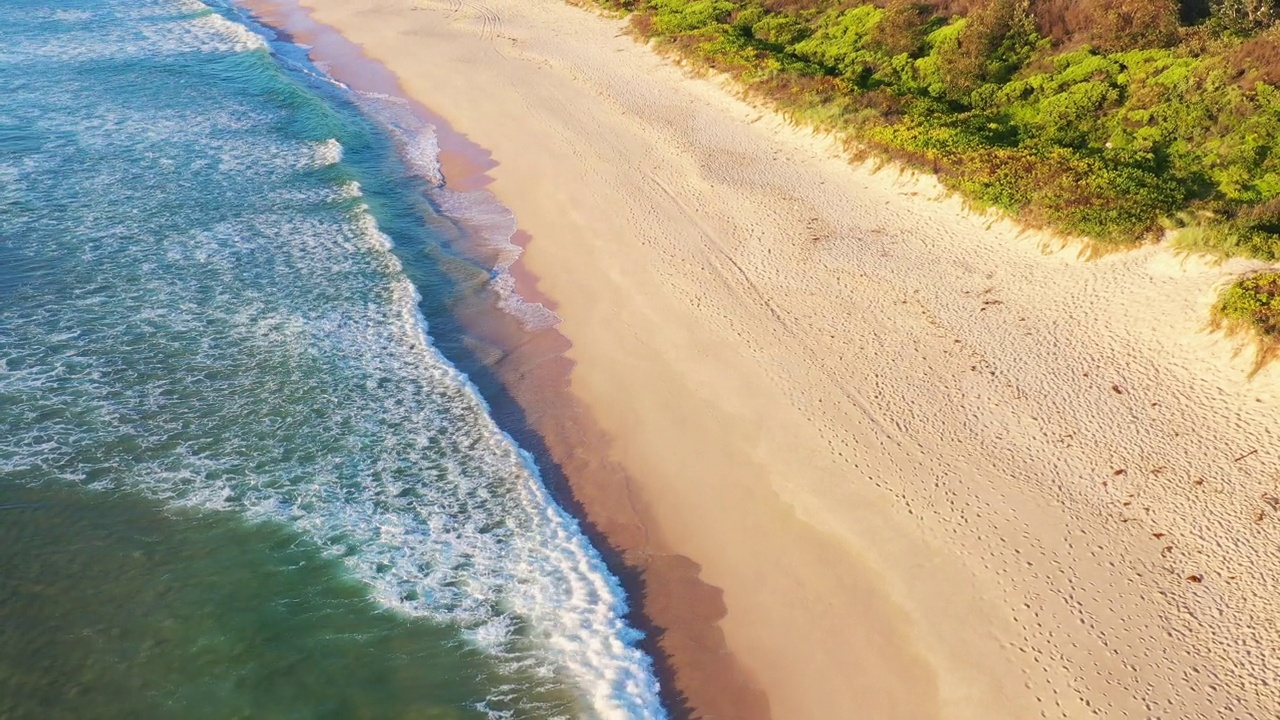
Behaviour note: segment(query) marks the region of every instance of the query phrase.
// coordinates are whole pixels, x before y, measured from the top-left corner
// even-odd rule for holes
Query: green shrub
[[[1168,47],[1176,42],[1179,23],[1179,5],[1173,0],[1092,0],[1093,9],[1091,16],[1094,22],[1091,36],[1096,46],[1103,51],[1113,52],[1144,48]]]
[[[1256,274],[1239,279],[1224,290],[1214,308],[1215,314],[1226,321],[1239,322],[1257,329],[1261,333],[1269,337],[1280,338],[1280,272],[1271,271]]]
[[[1179,232],[1176,238],[1177,245],[1185,250],[1208,253],[1222,257],[1245,256],[1271,261],[1280,261],[1280,200],[1273,200],[1263,204],[1236,208],[1226,217],[1209,217],[1193,223]]]
[[[867,46],[873,30],[886,13],[873,5],[861,5],[845,12],[826,15],[814,35],[794,46],[793,50],[798,56],[828,69],[835,74],[861,76],[875,67],[880,56]]]
[[[1245,333],[1251,335],[1256,342],[1255,372],[1280,355],[1280,271],[1267,271],[1240,278],[1222,292],[1213,309],[1213,325],[1232,334]]]
[[[921,54],[927,36],[937,23],[932,21],[929,6],[917,0],[891,0],[884,10],[879,22],[870,29],[867,41],[869,47],[890,57],[904,55],[915,57]]]
[[[725,23],[736,6],[729,0],[652,0],[649,5],[656,15],[651,28],[655,34],[669,36],[692,32]]]
[[[1269,27],[1277,21],[1277,10],[1273,0],[1215,0],[1211,4],[1213,20],[1227,30],[1246,35]]]
[[[948,95],[955,99],[967,98],[970,93],[983,83],[1001,83],[1010,79],[1030,58],[1041,45],[1030,10],[1029,0],[981,0],[968,16],[966,24],[952,43],[938,46],[939,62]]]
[[[781,48],[788,48],[810,36],[812,32],[810,27],[805,23],[793,17],[782,15],[771,15],[765,17],[754,24],[752,28],[752,33],[754,37]]]

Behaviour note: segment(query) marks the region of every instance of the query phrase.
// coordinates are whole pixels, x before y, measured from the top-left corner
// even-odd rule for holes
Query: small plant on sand
[[[1215,329],[1223,330],[1229,334],[1247,333],[1253,336],[1258,344],[1254,370],[1255,373],[1280,354],[1280,271],[1266,271],[1243,277],[1224,290],[1213,309],[1213,322]]]

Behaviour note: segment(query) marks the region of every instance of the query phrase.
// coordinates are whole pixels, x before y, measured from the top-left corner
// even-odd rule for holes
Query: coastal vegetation
[[[1240,279],[1225,289],[1214,306],[1213,317],[1215,325],[1229,333],[1234,333],[1242,331],[1256,333],[1259,340],[1256,358],[1255,371],[1280,355],[1280,272],[1271,271],[1253,274]]]
[[[733,76],[753,95],[767,100],[794,119],[847,137],[852,149],[876,153],[934,173],[942,183],[979,207],[1001,209],[1029,225],[1088,239],[1094,249],[1123,248],[1169,236],[1183,249],[1280,261],[1280,25],[1276,0],[725,0],[597,0],[629,15],[636,32],[689,60]],[[1280,328],[1269,300],[1253,315],[1238,308],[1258,280],[1245,278],[1231,288],[1218,307],[1221,317],[1247,323],[1270,342],[1280,342]]]

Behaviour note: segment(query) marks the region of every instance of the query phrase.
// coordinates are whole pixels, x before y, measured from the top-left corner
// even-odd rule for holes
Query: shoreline
[[[459,346],[447,353],[479,387],[498,423],[532,456],[554,497],[576,517],[625,589],[630,606],[629,623],[646,634],[640,646],[654,661],[664,703],[674,718],[691,717],[695,713],[749,720],[769,718],[766,700],[727,651],[717,623],[724,613],[719,589],[700,581],[698,564],[665,548],[646,530],[644,512],[634,506],[625,470],[607,461],[609,441],[586,407],[568,392],[572,361],[564,356],[572,343],[554,327],[529,331],[486,293],[454,315],[466,336],[452,340]],[[310,48],[311,59],[323,62],[327,73],[358,90],[382,93],[406,100],[415,114],[434,128],[439,148],[439,164],[444,187],[461,193],[489,189],[494,180],[487,172],[497,165],[490,154],[422,103],[404,93],[397,78],[330,27],[314,21],[295,0],[242,0],[239,4],[272,29]],[[520,298],[556,310],[555,300],[538,289],[538,278],[518,260],[510,268]],[[525,250],[532,238],[518,227],[510,241]],[[476,342],[498,355],[493,362],[473,350]]]
[[[492,191],[516,214],[532,241],[521,262],[564,319],[564,344],[546,348],[530,368],[560,365],[563,396],[582,406],[602,455],[576,459],[617,469],[625,481],[602,494],[650,522],[622,526],[691,563],[710,586],[728,650],[763,689],[775,717],[969,718],[1159,714],[1269,716],[1280,704],[1265,672],[1276,659],[1276,582],[1264,572],[1279,524],[1258,499],[1275,490],[1276,372],[1246,382],[1247,366],[1222,340],[1197,333],[1212,288],[1242,263],[1217,268],[1152,247],[1086,264],[1041,250],[1009,224],[974,218],[925,178],[907,184],[848,165],[830,146],[683,73],[616,31],[618,23],[560,3],[471,5],[380,0],[303,0],[315,14],[397,73],[409,96],[424,100],[494,154]],[[727,693],[677,666],[674,679],[695,710]],[[551,412],[522,367],[503,368],[522,407]],[[589,525],[601,477],[568,469],[566,475]],[[670,582],[667,606],[698,594]],[[661,590],[646,585],[650,613]]]

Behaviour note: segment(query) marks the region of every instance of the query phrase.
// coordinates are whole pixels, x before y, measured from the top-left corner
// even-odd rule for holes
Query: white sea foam
[[[392,135],[402,156],[413,173],[435,185],[443,182],[439,159],[439,149],[435,129],[418,117],[404,99],[380,93],[351,91],[362,109]]]
[[[511,270],[523,251],[512,241],[518,227],[515,215],[487,190],[460,192],[448,187],[440,165],[437,129],[420,118],[404,99],[379,93],[357,92],[355,96],[362,108],[395,138],[398,149],[413,173],[427,181],[431,186],[428,194],[443,214],[460,224],[466,232],[466,243],[473,243],[487,256],[492,257],[490,286],[497,296],[500,309],[517,319],[526,330],[532,331],[557,326],[562,319],[543,304],[528,301],[518,293]]]
[[[540,303],[529,301],[519,294],[511,269],[519,259],[523,251],[513,240],[518,228],[515,215],[487,190],[463,192],[454,191],[445,186],[438,186],[431,191],[431,196],[444,214],[460,222],[469,233],[473,241],[493,257],[490,286],[498,297],[499,308],[516,318],[527,332],[557,326],[562,320],[556,313]]]
[[[457,446],[437,459],[428,482],[371,473],[352,484],[337,473],[298,486],[280,487],[268,477],[253,488],[202,482],[216,467],[198,458],[187,458],[177,475],[156,469],[150,480],[152,493],[175,502],[224,509],[244,508],[251,516],[286,521],[325,543],[371,586],[375,597],[386,606],[458,625],[476,646],[520,666],[571,677],[587,694],[595,715],[602,718],[663,717],[649,663],[632,645],[639,637],[622,621],[627,609],[620,589],[573,520],[550,498],[531,461],[492,422],[478,393],[430,344],[417,305],[418,295],[367,212],[357,210],[348,228],[295,226],[288,230],[303,245],[288,252],[298,264],[333,263],[334,235],[353,235],[386,276],[386,305],[347,308],[308,320],[275,316],[269,306],[247,306],[237,321],[244,329],[267,327],[253,335],[257,341],[275,344],[292,337],[298,351],[340,359],[349,370],[405,385],[405,397],[374,396],[369,402],[406,401],[380,410],[382,419],[415,438],[407,448],[424,453],[420,440]],[[246,236],[242,231],[226,228],[215,232],[221,238]],[[528,633],[537,641],[532,649],[523,647],[519,638]],[[400,453],[384,462],[401,461]]]
[[[242,52],[267,48],[267,40],[243,26],[210,11],[209,6],[194,0],[175,0],[171,2],[145,2],[124,6],[115,6],[101,12],[61,10],[51,8],[22,11],[28,17],[52,19],[70,25],[74,30],[60,32],[57,44],[6,37],[6,54],[15,62],[50,61],[75,62],[136,59],[175,54],[222,53]],[[113,17],[135,20],[133,24],[102,22],[103,12],[109,12]],[[173,15],[187,13],[192,16],[183,22],[172,22]]]
[[[338,140],[301,144],[266,135],[273,118],[248,105],[161,116],[106,100],[94,113],[41,118],[41,130],[70,134],[96,157],[132,157],[155,146],[184,147],[184,173],[158,152],[151,175],[100,167],[80,181],[77,197],[104,201],[75,226],[74,255],[91,273],[56,303],[23,305],[0,329],[0,393],[17,430],[0,435],[0,472],[62,478],[96,488],[140,490],[173,503],[235,512],[292,525],[338,556],[387,607],[457,626],[468,640],[509,667],[576,687],[590,717],[664,718],[650,661],[635,646],[639,634],[627,626],[624,594],[575,521],[550,497],[532,461],[494,423],[476,389],[430,344],[417,293],[353,180],[323,190],[289,180],[343,161]],[[515,220],[490,194],[458,194],[440,186],[434,131],[413,118],[385,116],[415,171],[436,183],[435,203],[495,251],[494,288],[514,299],[507,270],[520,254],[510,240]],[[132,7],[159,19],[140,37],[113,28],[74,39],[83,58],[254,51],[263,46],[242,36],[243,27],[212,14],[173,22],[154,9],[178,7],[167,0]],[[137,215],[121,212],[128,202],[180,194],[166,183],[185,180],[186,171],[259,188],[227,218],[185,217],[189,231],[160,237],[139,236]],[[551,717],[569,708],[510,708],[510,701],[495,696],[481,706],[494,717]],[[106,292],[95,278],[130,278]]]
[[[323,167],[337,164],[342,161],[343,153],[343,148],[340,142],[336,139],[331,138],[315,144],[315,162],[317,167]]]
[[[189,35],[187,48],[203,53],[234,52],[245,52],[268,48],[267,40],[243,25],[232,21],[216,13],[212,13],[200,17],[190,23],[188,29]]]
[[[54,9],[49,11],[50,15],[53,19],[65,22],[74,22],[92,19],[93,13],[86,9]]]

